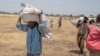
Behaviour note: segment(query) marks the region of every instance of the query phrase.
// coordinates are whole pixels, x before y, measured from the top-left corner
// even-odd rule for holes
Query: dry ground
[[[58,18],[55,18],[54,26],[51,30],[53,34],[53,37],[49,42],[44,36],[43,41],[43,51],[42,56],[78,56],[79,52],[79,50],[76,44],[76,37],[77,29],[67,20],[63,19],[63,23],[61,24],[63,24],[61,28],[62,29],[58,29],[58,27],[57,22]],[[16,23],[18,16],[0,16],[0,56],[25,56],[26,54],[25,39],[26,41],[26,33],[18,30],[17,28],[16,30]],[[88,53],[85,49],[85,53],[87,54]]]

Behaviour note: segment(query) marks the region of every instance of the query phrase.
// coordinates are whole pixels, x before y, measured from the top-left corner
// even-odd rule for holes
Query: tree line
[[[86,16],[83,14],[77,15],[69,14],[71,15],[63,14],[64,15],[58,14],[46,14],[46,16],[53,16],[57,17],[61,16],[66,17],[74,17],[74,18]],[[13,14],[18,15],[20,13],[16,12],[12,12],[14,13],[8,12],[0,11],[0,14]],[[90,16],[88,17],[95,18],[95,16],[91,14],[92,15],[88,15]]]

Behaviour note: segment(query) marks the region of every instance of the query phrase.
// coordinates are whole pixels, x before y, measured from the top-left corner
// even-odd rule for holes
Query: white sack
[[[70,22],[75,26],[77,26],[79,19],[81,22],[79,23],[82,23],[84,18],[85,17],[81,17],[77,19],[72,20],[74,19],[70,20]],[[88,22],[89,24],[90,20],[94,19],[92,20],[96,21],[96,18],[87,18],[89,19]]]
[[[34,21],[38,23],[39,23],[39,15],[30,13],[31,14],[23,14],[20,16],[22,20],[24,23],[28,23],[30,21]]]
[[[39,20],[39,14],[42,12],[31,5],[25,4],[25,3],[21,5],[24,7],[21,11],[20,16],[22,20],[26,23],[30,21],[35,21],[39,23],[40,23]],[[42,28],[43,29],[39,31],[44,35],[44,36],[48,38],[48,39],[52,37],[52,34],[51,34],[49,25],[46,17],[45,14],[41,14],[40,19],[42,19],[42,24],[38,24],[40,25],[44,25],[44,27]]]
[[[42,12],[31,5],[24,3],[21,4],[21,5],[23,8],[20,13],[20,18],[21,16],[22,21],[26,23],[30,21],[35,21],[39,23],[39,14]]]
[[[46,17],[43,13],[41,16],[42,22],[42,24],[45,26],[41,29],[43,30],[39,32],[43,33],[44,36],[48,38],[48,39],[52,37],[52,35],[50,31],[50,29],[47,18]]]
[[[41,12],[41,10],[39,10],[31,5],[24,3],[21,4],[21,5],[23,8],[21,11],[20,15],[25,14],[32,13],[36,14],[40,14]]]

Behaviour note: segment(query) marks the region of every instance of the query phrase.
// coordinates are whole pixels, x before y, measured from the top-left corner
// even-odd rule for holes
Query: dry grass
[[[55,18],[54,26],[51,30],[53,34],[53,38],[49,41],[45,38],[43,38],[43,51],[42,56],[78,56],[78,48],[76,44],[76,35],[77,31],[75,27],[71,25],[69,21],[64,19],[63,18],[63,23],[61,24],[63,24],[61,28],[62,29],[58,29],[58,27],[57,22],[58,18]],[[0,16],[0,56],[25,56],[26,54],[25,39],[26,41],[26,33],[20,31],[16,29],[16,23],[18,16]]]

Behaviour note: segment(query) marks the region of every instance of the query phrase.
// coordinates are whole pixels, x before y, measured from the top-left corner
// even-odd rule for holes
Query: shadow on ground
[[[70,50],[69,52],[76,54],[80,54],[80,51],[78,50]],[[87,53],[85,50],[84,53]]]

